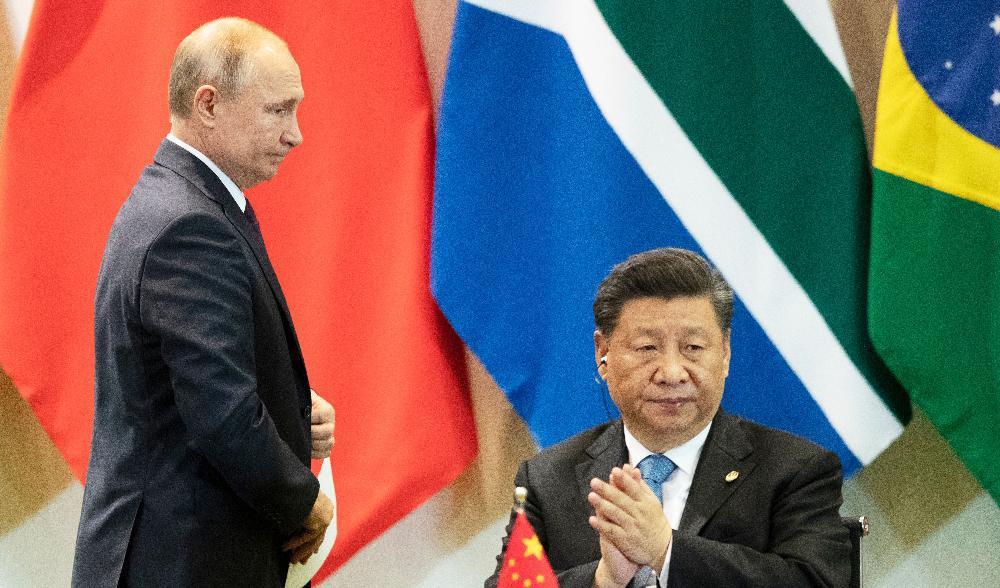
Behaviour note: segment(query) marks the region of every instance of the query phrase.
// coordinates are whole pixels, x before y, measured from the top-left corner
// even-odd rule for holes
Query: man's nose
[[[303,140],[303,138],[296,115],[292,120],[291,126],[282,134],[282,140],[291,147],[295,147],[301,144]]]
[[[653,377],[653,382],[659,384],[674,385],[686,382],[688,378],[688,372],[686,366],[684,357],[676,350],[665,350],[658,358],[656,362],[656,367]]]

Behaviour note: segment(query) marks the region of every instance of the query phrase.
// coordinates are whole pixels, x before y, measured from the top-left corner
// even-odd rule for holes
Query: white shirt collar
[[[245,196],[235,183],[214,163],[205,155],[201,152],[175,136],[170,132],[166,138],[189,152],[208,166],[217,176],[235,200],[241,211],[245,212],[247,203]]]
[[[712,424],[711,420],[698,434],[680,446],[673,448],[663,453],[667,457],[681,470],[689,475],[693,476],[700,455],[710,430]],[[643,459],[653,453],[634,437],[626,425],[624,429],[626,446],[628,450],[630,463],[635,467]]]

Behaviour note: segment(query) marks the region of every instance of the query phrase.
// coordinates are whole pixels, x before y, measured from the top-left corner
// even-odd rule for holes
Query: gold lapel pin
[[[739,476],[739,472],[735,470],[733,470],[728,473],[725,477],[725,482],[730,483],[736,480]]]

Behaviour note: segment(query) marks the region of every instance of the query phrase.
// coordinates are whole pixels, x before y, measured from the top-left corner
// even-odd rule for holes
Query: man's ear
[[[607,337],[599,330],[595,330],[594,333],[595,359],[598,372],[603,379],[606,369],[606,359],[609,349],[609,342]]]
[[[193,103],[193,116],[202,123],[201,124],[210,128],[214,128],[216,123],[216,111],[219,101],[219,95],[218,91],[214,86],[208,85],[202,85],[195,92]]]

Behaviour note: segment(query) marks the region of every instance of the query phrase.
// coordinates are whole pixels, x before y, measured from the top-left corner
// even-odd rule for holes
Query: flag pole
[[[526,501],[528,491],[525,487],[521,486],[517,486],[514,491],[514,506],[515,512],[524,513],[524,505]]]

